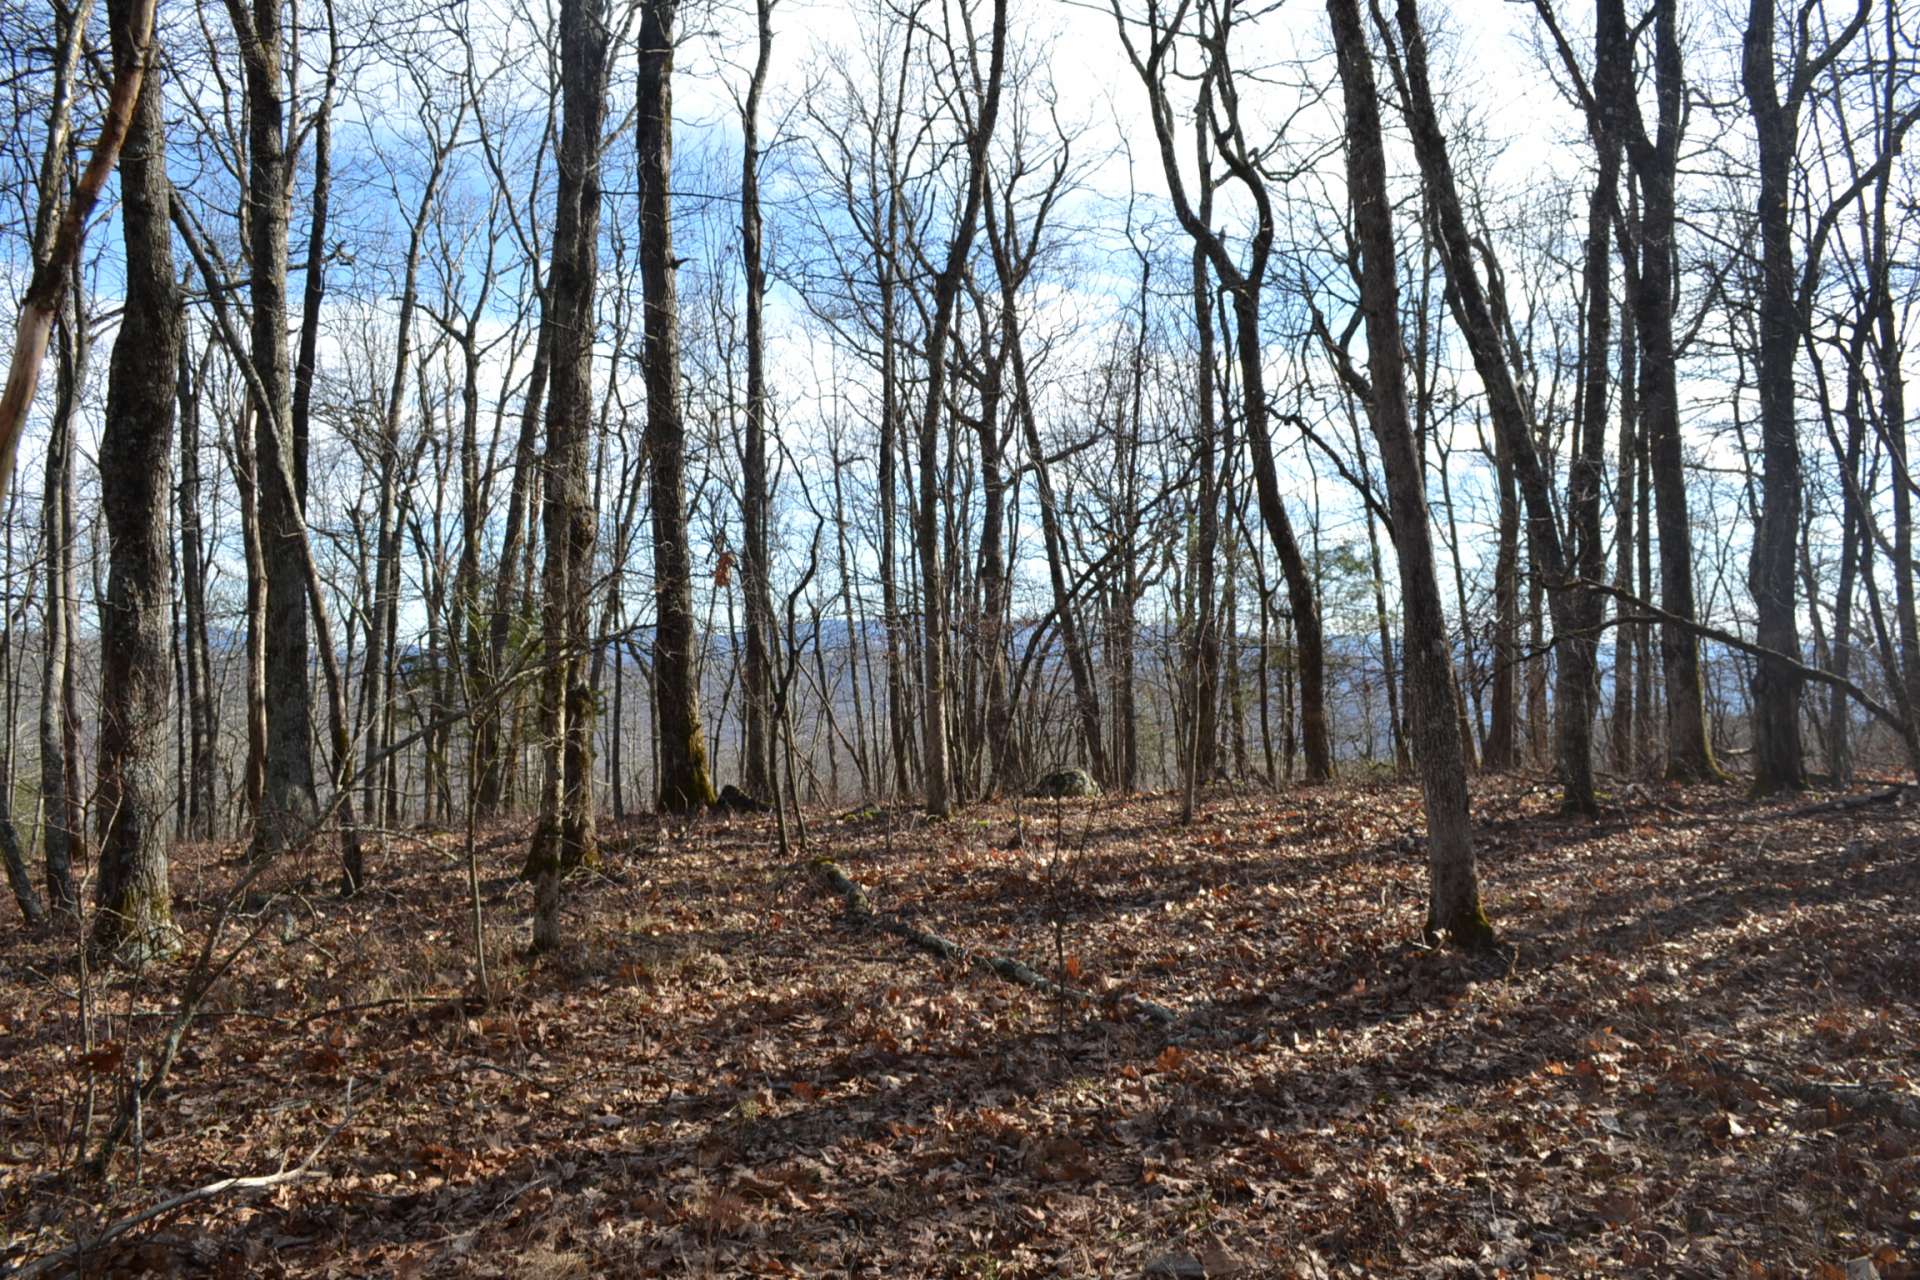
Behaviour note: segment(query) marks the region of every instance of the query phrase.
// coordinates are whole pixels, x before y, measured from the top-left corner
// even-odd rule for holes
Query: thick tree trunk
[[[304,466],[293,433],[287,315],[289,154],[287,149],[282,0],[254,0],[250,13],[244,0],[228,0],[228,10],[244,56],[248,133],[247,223],[252,309],[252,364],[254,370],[258,521],[265,579],[264,690],[267,718],[263,789],[251,850],[255,859],[273,856],[312,833],[318,814],[312,753],[313,733],[303,508],[295,486]]]
[[[1795,414],[1793,377],[1798,338],[1794,285],[1791,172],[1797,131],[1797,98],[1792,90],[1784,104],[1779,97],[1774,64],[1775,0],[1751,0],[1744,39],[1742,78],[1757,141],[1759,189],[1756,215],[1761,239],[1757,389],[1759,394],[1763,476],[1761,509],[1749,561],[1748,582],[1757,611],[1755,638],[1759,646],[1796,659],[1800,658],[1795,567],[1803,484]],[[1806,779],[1798,716],[1804,681],[1790,665],[1763,657],[1755,665],[1752,692],[1755,773],[1752,787],[1759,796],[1804,788]]]
[[[107,526],[109,574],[102,614],[101,714],[97,772],[101,846],[91,947],[96,958],[138,967],[178,952],[181,938],[171,919],[168,873],[166,743],[171,677],[167,628],[170,590],[168,508],[176,368],[182,352],[184,319],[174,277],[169,220],[162,79],[157,68],[146,74],[120,161],[126,304],[110,365],[105,419],[99,449],[102,512]],[[152,55],[138,23],[139,0],[108,0],[112,47],[117,66]]]
[[[1406,609],[1406,686],[1427,814],[1430,897],[1426,934],[1472,950],[1492,947],[1495,937],[1482,909],[1470,825],[1466,774],[1454,705],[1452,663],[1434,563],[1422,467],[1409,426],[1389,194],[1371,58],[1357,0],[1328,0],[1346,107],[1349,185],[1361,258],[1361,307],[1365,314],[1373,397],[1371,417],[1385,472]]]
[[[673,40],[678,0],[643,0],[640,31],[640,68],[637,143],[639,157],[641,261],[644,296],[644,362],[647,397],[646,440],[649,461],[656,602],[657,715],[660,744],[659,806],[664,812],[683,813],[709,806],[715,798],[699,711],[695,659],[695,619],[692,602],[691,563],[684,477],[685,431],[680,382],[680,345],[671,202]]]
[[[601,135],[605,111],[608,32],[596,0],[563,0],[560,12],[563,111],[553,243],[543,318],[551,359],[544,480],[543,524],[546,543],[542,602],[543,670],[540,692],[543,770],[539,812],[523,874],[535,884],[532,948],[547,951],[561,943],[559,910],[561,879],[570,870],[595,859],[591,764],[592,698],[586,681],[590,583],[596,522],[589,490],[589,442],[594,418],[591,386],[598,229],[601,211]]]

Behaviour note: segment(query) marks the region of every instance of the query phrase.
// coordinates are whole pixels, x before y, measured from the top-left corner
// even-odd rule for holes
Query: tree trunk
[[[685,427],[680,386],[680,344],[671,205],[673,39],[678,0],[642,0],[637,141],[640,170],[640,222],[647,402],[646,439],[650,472],[652,533],[657,609],[655,666],[660,747],[659,806],[666,813],[685,813],[708,806],[715,800],[698,706],[689,537],[684,480]]]
[[[762,245],[762,218],[759,199],[759,107],[768,71],[773,37],[771,18],[775,0],[755,0],[757,54],[742,115],[743,153],[741,196],[742,261],[745,280],[747,391],[742,507],[745,548],[741,564],[747,619],[746,651],[743,678],[745,733],[745,765],[742,782],[748,794],[760,799],[770,794],[773,779],[772,672],[773,608],[771,590],[771,495],[768,488],[768,404],[765,363],[764,302],[766,278]]]
[[[1795,414],[1793,374],[1798,343],[1792,238],[1792,169],[1797,131],[1798,85],[1782,103],[1774,75],[1775,0],[1751,0],[1744,38],[1742,81],[1756,135],[1759,183],[1757,213],[1761,242],[1757,389],[1759,393],[1763,475],[1761,508],[1749,560],[1748,581],[1757,611],[1755,638],[1759,645],[1797,661],[1800,657],[1795,566],[1803,483]],[[1804,680],[1790,664],[1762,656],[1755,665],[1752,692],[1755,770],[1753,788],[1757,796],[1804,788],[1806,779],[1798,717]]]
[[[591,576],[595,521],[589,488],[589,443],[594,417],[591,389],[598,228],[601,210],[601,133],[605,110],[608,33],[595,0],[562,0],[560,15],[563,109],[553,242],[543,317],[551,359],[543,501],[545,548],[542,609],[543,665],[540,704],[544,764],[539,813],[523,874],[535,884],[532,948],[542,952],[560,945],[560,881],[567,871],[595,860],[591,762],[592,702],[586,679]]]
[[[17,453],[49,340],[66,293],[79,268],[81,245],[100,193],[117,160],[150,59],[137,57],[118,71],[112,82],[96,148],[62,208],[61,188],[67,164],[67,147],[75,71],[84,40],[89,3],[80,3],[59,25],[55,53],[55,85],[39,177],[39,198],[32,243],[33,271],[20,305],[14,345],[0,397],[0,502],[10,490]],[[151,36],[155,0],[141,0],[131,24],[143,43]]]
[[[1434,562],[1422,467],[1409,426],[1389,192],[1371,59],[1357,0],[1328,0],[1346,107],[1349,185],[1361,258],[1361,307],[1365,315],[1373,396],[1371,416],[1386,478],[1406,611],[1406,687],[1428,822],[1430,897],[1426,936],[1469,949],[1490,949],[1495,937],[1482,909],[1469,818],[1469,796],[1454,701],[1453,669]]]
[[[1503,444],[1494,441],[1498,496],[1498,537],[1495,568],[1493,662],[1489,728],[1482,762],[1489,772],[1505,772],[1515,768],[1520,657],[1518,608],[1520,507],[1514,473]]]
[[[1561,539],[1549,476],[1539,457],[1494,317],[1501,308],[1498,276],[1483,284],[1429,82],[1425,44],[1416,0],[1397,0],[1396,17],[1406,59],[1403,99],[1417,157],[1438,226],[1441,257],[1451,286],[1450,299],[1488,397],[1490,413],[1503,450],[1510,456],[1527,516],[1529,540],[1536,574],[1545,579],[1556,641],[1579,635],[1578,592],[1566,581],[1571,566]],[[1571,725],[1561,736],[1559,761],[1565,806],[1575,812],[1593,810],[1592,753],[1578,749],[1590,744],[1591,680],[1560,686],[1565,703],[1558,711],[1562,719],[1588,722],[1587,730]]]
[[[244,56],[249,155],[246,206],[251,285],[258,521],[265,576],[264,687],[267,725],[262,796],[251,851],[256,859],[274,856],[311,833],[318,813],[313,764],[304,514],[295,485],[304,468],[293,433],[287,324],[289,154],[287,150],[282,0],[255,0],[250,14],[244,0],[226,2]]]
[[[540,464],[538,443],[551,362],[552,331],[547,322],[547,293],[544,286],[537,286],[541,317],[523,402],[509,491],[506,523],[494,587],[488,629],[485,675],[490,685],[504,679],[513,626],[524,596],[516,581],[530,547],[531,508]],[[482,820],[499,816],[507,809],[513,768],[511,734],[503,734],[514,708],[496,696],[475,724],[475,745],[477,785],[476,816]]]
[[[927,391],[918,426],[918,503],[916,518],[921,573],[923,630],[923,777],[926,808],[933,817],[944,818],[951,814],[953,780],[949,756],[946,591],[939,513],[940,486],[938,464],[946,362],[959,291],[968,266],[986,192],[989,146],[994,130],[1006,62],[1007,0],[993,0],[990,64],[984,83],[980,83],[970,21],[966,25],[967,65],[974,73],[976,90],[982,94],[977,116],[968,122],[965,199],[954,226],[945,262],[933,281],[933,306],[926,346]]]
[[[184,662],[187,677],[188,759],[186,833],[189,838],[214,839],[216,822],[215,761],[218,728],[210,650],[206,589],[206,571],[200,491],[200,386],[183,346],[178,375],[180,446],[178,509],[184,624]]]
[[[1581,398],[1569,462],[1568,499],[1571,571],[1586,583],[1600,583],[1606,572],[1601,510],[1609,383],[1612,314],[1611,279],[1612,217],[1618,194],[1620,147],[1604,130],[1595,130],[1599,169],[1590,198],[1584,271],[1586,296],[1584,347],[1581,360]],[[1563,769],[1564,809],[1589,814],[1599,811],[1593,771],[1592,726],[1599,696],[1598,633],[1606,602],[1598,588],[1569,588],[1563,610],[1570,628],[1556,627],[1559,754]],[[1596,92],[1631,92],[1630,87],[1596,75]]]
[[[97,768],[101,848],[91,946],[95,957],[137,968],[178,952],[181,938],[171,919],[168,872],[166,742],[171,679],[168,638],[169,558],[168,499],[176,369],[182,352],[184,319],[174,277],[168,209],[163,82],[157,68],[144,77],[120,163],[126,304],[111,358],[105,419],[99,446],[101,507],[108,534],[109,576],[101,629],[101,713]],[[113,55],[117,65],[151,55],[138,23],[139,0],[108,0]]]
[[[1388,609],[1377,526],[1372,505],[1367,503],[1365,514],[1369,567],[1380,650],[1382,676],[1395,766],[1402,772],[1413,765],[1401,712],[1391,625]],[[1358,420],[1353,410],[1352,397],[1345,401],[1357,458],[1364,458]],[[1471,743],[1463,731],[1461,745],[1464,754],[1471,754]],[[1464,701],[1460,720],[1464,726]]]
[[[77,918],[80,904],[72,866],[84,856],[83,822],[77,776],[77,709],[74,704],[74,634],[77,610],[73,554],[75,527],[72,498],[75,417],[87,352],[86,324],[82,321],[63,323],[60,330],[61,355],[55,406],[48,444],[43,501],[44,544],[47,558],[47,578],[43,618],[43,659],[39,725],[43,849],[50,905],[56,910]]]
[[[1619,348],[1620,423],[1618,481],[1615,499],[1617,557],[1613,582],[1623,593],[1632,591],[1635,538],[1647,536],[1644,528],[1636,533],[1634,479],[1635,475],[1637,407],[1636,385],[1637,345],[1631,308],[1622,308]],[[1613,706],[1610,745],[1611,768],[1622,778],[1632,777],[1637,768],[1636,725],[1634,697],[1636,624],[1616,625],[1613,640]],[[1628,606],[1620,604],[1623,617]]]
[[[1216,565],[1219,549],[1220,484],[1216,469],[1216,404],[1214,395],[1215,355],[1212,278],[1205,252],[1196,242],[1191,257],[1193,307],[1198,344],[1196,370],[1196,464],[1200,472],[1195,508],[1195,532],[1188,551],[1188,570],[1193,600],[1193,624],[1183,653],[1190,723],[1186,731],[1188,750],[1181,817],[1183,824],[1193,821],[1198,789],[1213,779],[1217,764],[1217,689],[1219,677],[1220,647],[1215,609]],[[1203,210],[1210,216],[1210,185],[1203,197]],[[1195,142],[1204,162],[1204,142]]]
[[[1647,136],[1634,93],[1623,93],[1595,99],[1603,127],[1623,143],[1641,194],[1639,270],[1627,273],[1639,343],[1639,403],[1657,524],[1661,608],[1676,619],[1696,620],[1691,528],[1680,432],[1673,319],[1676,246],[1675,184],[1684,92],[1675,0],[1654,0],[1655,84],[1658,112],[1655,134]],[[1696,634],[1678,621],[1662,623],[1659,636],[1667,712],[1667,778],[1676,781],[1703,781],[1721,777],[1708,732]],[[1596,0],[1596,47],[1619,83],[1632,83],[1631,50],[1623,0]],[[1643,522],[1642,548],[1650,544]]]

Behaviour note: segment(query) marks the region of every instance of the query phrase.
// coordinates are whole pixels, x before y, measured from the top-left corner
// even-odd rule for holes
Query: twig
[[[352,1084],[349,1080],[346,1114],[328,1131],[298,1166],[269,1174],[226,1178],[180,1193],[136,1213],[113,1222],[91,1238],[73,1244],[0,1274],[0,1280],[24,1280],[49,1274],[145,1224],[187,1206],[235,1191],[254,1191],[326,1176],[311,1167],[331,1142],[356,1116],[352,1100]],[[383,1079],[373,1092],[376,1096],[386,1085]]]
[[[815,880],[841,899],[847,915],[856,922],[892,934],[936,958],[964,964],[1030,990],[1083,1005],[1097,1002],[1099,998],[1092,992],[1052,981],[1012,956],[976,952],[896,917],[875,912],[864,889],[846,876],[832,860],[820,858],[811,863]],[[1163,1027],[1174,1025],[1179,1017],[1169,1008],[1128,993],[1119,997],[1120,1003]]]

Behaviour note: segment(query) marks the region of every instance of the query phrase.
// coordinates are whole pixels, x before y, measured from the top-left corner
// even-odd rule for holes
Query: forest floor
[[[87,1053],[72,942],[9,933],[0,947],[0,1269],[92,1238],[109,1223],[215,1179],[308,1166],[301,1180],[184,1205],[86,1256],[84,1273],[279,1276],[1292,1276],[1920,1276],[1920,813],[1914,801],[1798,815],[1728,788],[1628,789],[1597,822],[1559,819],[1546,783],[1480,781],[1475,821],[1489,910],[1512,954],[1480,959],[1420,947],[1424,884],[1417,789],[1356,783],[1268,796],[1210,795],[1190,829],[1167,798],[1028,803],[1023,816],[997,805],[933,826],[902,812],[810,816],[810,846],[868,889],[875,907],[985,953],[1006,953],[1099,998],[1085,1005],[1030,991],[852,924],[799,859],[780,864],[769,819],[707,819],[671,830],[650,819],[608,829],[605,868],[568,884],[566,952],[534,963],[523,954],[531,892],[514,878],[524,833],[499,830],[478,847],[492,1002],[478,1002],[462,837],[423,834],[389,840],[358,900],[335,899],[321,858],[275,870],[314,889],[268,905],[266,927],[215,990],[108,1186],[65,1173],[90,1106],[96,1143],[126,1079],[153,1049],[234,867],[203,847],[178,853],[176,914],[193,947],[163,970],[97,982]],[[1173,1009],[1163,1027],[1119,995]]]

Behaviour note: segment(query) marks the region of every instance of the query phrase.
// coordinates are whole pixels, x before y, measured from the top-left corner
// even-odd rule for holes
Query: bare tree
[[[945,258],[933,280],[932,312],[926,342],[927,388],[918,429],[918,496],[916,528],[920,559],[923,623],[923,768],[926,808],[937,818],[951,813],[953,781],[949,756],[946,588],[939,514],[941,421],[948,351],[961,284],[967,270],[988,186],[988,152],[995,126],[1006,65],[1007,0],[993,0],[989,62],[983,81],[969,0],[960,0],[950,8],[944,5],[948,70],[961,90],[956,97],[966,156],[964,196],[953,224]],[[961,28],[957,38],[951,24],[956,14]]]
[[[265,579],[264,680],[267,726],[263,792],[252,845],[255,858],[272,857],[311,829],[319,813],[312,756],[313,727],[309,675],[309,609],[303,503],[295,486],[304,467],[293,431],[287,308],[289,201],[292,173],[284,66],[286,33],[282,0],[227,0],[227,10],[244,61],[248,135],[246,221],[252,312],[251,355],[259,529]]]
[[[95,955],[138,967],[178,951],[181,942],[171,920],[167,838],[166,733],[171,684],[167,635],[169,576],[168,484],[173,433],[176,366],[182,354],[184,321],[172,263],[162,79],[151,71],[144,77],[120,161],[126,297],[110,365],[106,417],[99,450],[102,505],[108,532],[109,577],[101,628],[102,677],[97,800],[102,828],[96,912],[91,940]],[[107,0],[117,75],[127,61],[154,58],[137,0]]]
[[[756,32],[755,59],[741,116],[743,147],[741,183],[741,239],[745,294],[746,352],[746,430],[742,482],[743,533],[742,584],[746,598],[747,630],[743,677],[745,702],[745,790],[757,799],[773,793],[773,604],[769,577],[771,501],[768,478],[767,436],[769,423],[764,310],[767,275],[764,259],[763,224],[760,200],[760,108],[770,66],[773,38],[771,18],[777,0],[755,0]]]
[[[1655,501],[1663,621],[1660,638],[1667,716],[1667,778],[1677,781],[1700,781],[1720,776],[1707,727],[1697,634],[1687,624],[1696,620],[1692,532],[1680,431],[1674,328],[1678,158],[1682,138],[1685,83],[1677,25],[1677,0],[1654,0],[1648,16],[1654,35],[1655,126],[1649,133],[1636,92],[1625,90],[1602,95],[1587,90],[1570,46],[1559,31],[1548,0],[1536,0],[1588,116],[1623,149],[1641,196],[1637,262],[1627,264],[1628,295],[1639,345],[1637,399]],[[1612,85],[1634,86],[1632,40],[1623,0],[1596,0],[1596,79],[1604,73]]]
[[[560,11],[562,121],[552,255],[543,324],[550,329],[551,383],[546,406],[547,445],[543,466],[545,554],[541,631],[546,652],[539,696],[544,759],[539,813],[523,874],[535,884],[533,948],[544,951],[560,945],[560,885],[565,874],[596,856],[591,784],[593,698],[586,678],[595,520],[588,485],[589,440],[593,424],[591,385],[598,230],[601,216],[601,159],[610,37],[605,7],[597,0],[563,0]]]
[[[1796,565],[1804,487],[1795,403],[1794,375],[1801,328],[1794,264],[1792,167],[1798,144],[1800,113],[1817,80],[1865,26],[1872,0],[1860,0],[1845,27],[1815,52],[1808,33],[1811,4],[1800,12],[1798,39],[1789,41],[1788,82],[1783,96],[1775,64],[1776,0],[1751,0],[1743,39],[1742,82],[1755,132],[1758,156],[1757,218],[1761,237],[1757,365],[1763,474],[1762,501],[1749,563],[1748,582],[1757,608],[1756,643],[1779,657],[1761,656],[1754,668],[1752,711],[1755,755],[1754,790],[1761,795],[1804,788],[1806,776],[1799,721],[1803,679],[1797,669],[1801,654],[1797,614]],[[1809,270],[1819,261],[1819,239],[1809,246]]]
[[[1597,617],[1597,603],[1583,600],[1590,592],[1572,582],[1573,565],[1562,538],[1548,470],[1543,463],[1502,332],[1503,280],[1488,246],[1476,245],[1466,222],[1445,135],[1438,120],[1417,0],[1396,0],[1395,23],[1404,52],[1404,69],[1390,44],[1393,32],[1375,4],[1375,23],[1386,41],[1438,232],[1437,243],[1450,287],[1449,300],[1487,394],[1489,410],[1502,453],[1510,460],[1527,516],[1528,539],[1537,579],[1542,579],[1553,618],[1558,655],[1559,762],[1565,809],[1588,814],[1596,810],[1591,747],[1591,721],[1597,689],[1593,668],[1593,647],[1582,633],[1582,618]]]
[[[639,212],[644,303],[643,360],[647,397],[646,444],[648,453],[656,601],[655,668],[660,759],[658,804],[667,812],[685,812],[709,806],[715,798],[698,704],[691,564],[684,473],[686,434],[680,382],[680,338],[672,216],[672,81],[678,0],[641,0],[637,137],[640,183]]]
[[[1357,0],[1327,0],[1346,104],[1349,195],[1361,262],[1361,309],[1365,315],[1372,391],[1370,415],[1385,474],[1405,607],[1407,694],[1426,809],[1430,890],[1426,935],[1469,949],[1491,948],[1495,937],[1482,909],[1469,819],[1466,771],[1455,708],[1453,667],[1434,563],[1422,467],[1409,422],[1395,254],[1378,101],[1366,35]]]
[[[1230,57],[1231,38],[1239,16],[1237,0],[1174,0],[1171,10],[1162,10],[1160,0],[1149,0],[1144,21],[1147,39],[1144,57],[1116,0],[1112,7],[1126,52],[1147,94],[1163,170],[1175,213],[1186,232],[1206,253],[1231,302],[1241,383],[1243,430],[1252,451],[1260,515],[1281,562],[1298,645],[1301,726],[1308,782],[1332,777],[1333,759],[1325,705],[1325,647],[1313,574],[1299,546],[1280,492],[1272,445],[1261,326],[1261,301],[1276,229],[1272,200],[1262,168],[1264,157],[1249,143],[1241,117],[1239,87]],[[1188,192],[1175,151],[1175,120],[1167,89],[1174,47],[1185,37],[1189,12],[1199,16],[1197,39],[1205,59],[1200,75],[1204,121],[1198,126],[1211,134],[1221,163],[1252,201],[1255,221],[1245,265],[1237,260],[1223,235],[1201,218]]]

